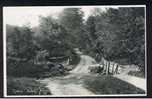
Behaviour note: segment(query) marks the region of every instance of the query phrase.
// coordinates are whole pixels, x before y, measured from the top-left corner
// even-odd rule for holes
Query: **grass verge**
[[[51,95],[50,91],[45,87],[46,86],[36,81],[36,79],[32,78],[22,77],[18,78],[12,77],[8,77],[7,82],[7,94],[10,95]]]
[[[139,71],[130,71],[128,74],[128,75],[135,76],[143,78],[145,78],[145,74],[143,72]]]
[[[130,84],[116,78],[111,76],[97,76],[97,77],[86,79],[84,82],[84,87],[85,87],[96,94],[142,94],[146,93],[142,90]]]

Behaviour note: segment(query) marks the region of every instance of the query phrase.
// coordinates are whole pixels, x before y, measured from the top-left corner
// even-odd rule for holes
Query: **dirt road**
[[[89,73],[89,69],[88,69],[91,65],[96,64],[95,60],[92,58],[86,55],[81,55],[81,59],[79,64],[78,64],[74,70],[70,71],[70,73]]]
[[[134,76],[132,76],[127,74],[131,71],[136,71],[136,68],[129,66],[125,66],[128,68],[124,68],[126,69],[120,74],[116,75],[113,76],[115,77],[126,82],[131,84],[145,91],[146,91],[146,79]]]
[[[92,95],[95,93],[93,93],[82,86],[83,82],[83,77],[88,76],[88,71],[89,65],[95,64],[95,60],[94,59],[90,57],[85,55],[81,55],[81,59],[80,62],[75,69],[70,72],[71,74],[67,76],[61,77],[48,78],[41,81],[43,83],[47,84],[47,86],[53,95]]]
[[[88,70],[89,66],[94,65],[92,64],[96,64],[95,60],[89,56],[85,55],[80,55],[81,57],[80,63],[77,65],[75,69],[70,72],[72,74],[70,74],[66,76],[59,77],[47,78],[43,80],[41,80],[41,82],[46,84],[49,90],[50,90],[52,94],[56,96],[58,95],[62,96],[63,95],[94,95],[94,93],[83,87],[83,82],[86,76],[91,77],[89,76],[94,76],[87,73],[89,72]],[[131,68],[127,68],[129,69],[126,69],[123,73],[118,75],[115,75],[113,76],[119,79],[127,82],[135,86],[144,90],[146,90],[146,84],[145,79],[140,78],[132,76],[127,75],[128,71],[129,72]]]

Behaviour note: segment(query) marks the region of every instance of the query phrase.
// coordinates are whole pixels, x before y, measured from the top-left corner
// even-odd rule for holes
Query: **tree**
[[[8,49],[7,52],[8,56],[13,57],[21,58],[22,59],[26,59],[27,61],[33,59],[36,53],[35,54],[36,47],[33,42],[33,33],[30,28],[25,26],[26,27],[15,27],[7,25],[7,45],[8,43],[7,48]],[[8,30],[10,29],[12,28],[12,30]]]
[[[89,16],[86,22],[87,27],[86,25],[87,28],[86,28],[89,33],[89,34],[91,37],[92,41],[96,40],[97,39],[97,35],[95,34],[96,32],[96,23],[95,25],[96,20],[94,16]]]
[[[34,43],[33,38],[33,33],[30,28],[26,26],[22,27],[12,26],[8,25],[6,26],[7,38],[7,71],[8,75],[15,76],[24,76],[22,75],[26,76],[30,74],[30,70],[33,70],[31,69],[32,67],[30,66],[34,66],[34,60],[36,53],[37,48]],[[23,70],[24,68],[24,72]]]
[[[83,13],[80,8],[65,8],[62,13],[61,12],[59,19],[60,17],[60,21],[61,25],[65,26],[65,27],[68,32],[72,32],[72,31],[77,29],[81,27],[82,25],[83,27]]]
[[[113,9],[115,8],[109,8],[105,10],[107,11],[100,11],[100,9],[97,9],[97,11],[94,11],[93,15],[89,16],[86,22],[86,30],[89,35],[90,44],[90,48],[88,47],[90,49],[92,48],[95,50],[91,50],[96,54],[91,56],[97,56],[99,61],[99,57],[100,55],[100,59],[103,60],[102,58],[104,58],[109,61],[113,61],[118,60],[125,59],[127,64],[135,64],[139,66],[144,73],[144,71],[145,65],[144,67],[145,44],[144,46],[145,41],[144,36],[145,38],[144,31],[145,31],[144,26],[144,8],[126,8],[122,7],[124,8],[119,8]],[[108,65],[107,63],[107,68],[109,68]]]
[[[87,54],[92,55],[91,51],[92,52],[94,52],[95,46],[96,48],[96,42],[97,44],[96,39],[98,38],[96,34],[96,18],[95,17],[91,15],[92,16],[89,16],[85,23],[85,32],[83,32],[87,35],[85,36],[86,38],[84,41],[86,40],[86,42],[84,42],[87,46],[85,48],[85,52],[86,50]]]
[[[59,18],[61,25],[66,29],[68,34],[71,35],[70,42],[73,43],[74,46],[72,47],[81,47],[79,48],[84,47],[80,44],[83,44],[84,37],[83,33],[84,31],[83,26],[84,28],[83,21],[83,13],[80,8],[65,8],[61,14]]]
[[[99,15],[99,14],[96,16],[94,16],[96,20],[96,30],[95,34],[97,35],[96,44],[96,48],[102,50],[99,52],[101,52],[104,58],[110,61],[113,61],[118,60],[124,58],[128,60],[127,64],[134,64],[138,65],[144,72],[144,62],[145,56],[144,58],[145,52],[144,47],[145,49],[144,42],[145,44],[144,37],[145,37],[144,32],[144,8],[120,8],[116,9],[110,8],[104,12]]]
[[[116,14],[114,14],[115,16],[110,22],[115,25],[119,27],[119,31],[115,33],[117,36],[118,46],[117,48],[121,49],[116,52],[117,54],[118,55],[122,57],[126,57],[131,64],[135,64],[141,67],[142,71],[144,71],[143,69],[145,68],[144,63],[144,58],[145,52],[144,47],[145,49],[144,42],[144,23],[144,8],[119,8]],[[117,21],[116,19],[117,17]]]
[[[64,56],[69,56],[71,53],[71,49],[72,51],[69,40],[70,35],[68,35],[64,27],[57,22],[58,21],[54,19],[50,16],[46,17],[41,17],[40,20],[40,31],[41,35],[39,36],[37,40],[41,47],[42,48],[48,51],[49,53],[49,57]]]

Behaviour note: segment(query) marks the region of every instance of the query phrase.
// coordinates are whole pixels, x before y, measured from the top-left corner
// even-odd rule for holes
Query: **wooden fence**
[[[103,65],[103,71],[107,74],[105,75],[112,74],[116,74],[120,73],[120,68],[121,68],[119,64],[114,62],[108,61],[103,58],[102,58],[100,63],[101,65],[102,67]]]

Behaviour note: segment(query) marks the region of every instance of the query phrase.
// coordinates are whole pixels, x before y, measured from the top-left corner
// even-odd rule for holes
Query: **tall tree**
[[[7,37],[7,74],[13,76],[18,76],[25,75],[23,76],[29,75],[30,72],[27,71],[30,71],[32,67],[30,66],[34,66],[34,60],[36,53],[37,48],[35,44],[34,45],[33,36],[33,32],[32,32],[30,27],[25,26],[21,27],[7,25],[6,27]],[[23,70],[24,68],[24,72]]]
[[[50,16],[46,17],[41,17],[40,20],[40,31],[41,35],[39,36],[37,40],[40,44],[41,47],[49,52],[50,57],[59,56],[68,56],[70,53],[71,47],[69,41],[68,42],[69,36],[63,26],[59,24],[57,20],[54,19]]]
[[[65,8],[61,14],[59,18],[60,20],[61,25],[64,26],[67,31],[67,33],[71,35],[71,40],[70,40],[74,45],[74,47],[82,47],[81,44],[82,44],[84,35],[83,34],[84,30],[83,29],[84,25],[83,27],[83,13],[80,8]]]
[[[33,42],[33,33],[30,28],[25,26],[26,27],[14,27],[12,26],[7,25],[7,45],[8,43],[7,47],[8,51],[7,49],[8,56],[20,58],[24,58],[25,59],[30,60],[34,58],[35,54],[36,47]],[[12,27],[12,29],[13,30],[8,30],[11,29],[11,26]]]
[[[95,40],[98,42],[97,45],[98,48],[102,48],[103,50],[103,56],[108,60],[115,60],[124,58],[127,59],[130,64],[136,64],[141,67],[141,68],[144,72],[144,62],[145,56],[144,58],[145,49],[144,51],[145,45],[144,46],[145,42],[144,36],[145,38],[144,31],[145,33],[144,24],[144,8],[140,7],[142,8],[121,8],[115,9],[111,8],[107,9],[107,11],[100,14],[101,15],[96,16],[96,33],[98,36],[99,37]]]

